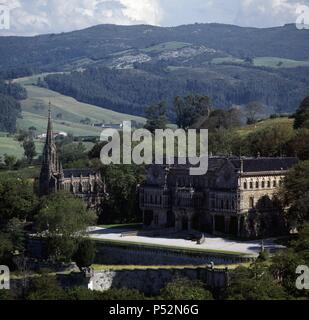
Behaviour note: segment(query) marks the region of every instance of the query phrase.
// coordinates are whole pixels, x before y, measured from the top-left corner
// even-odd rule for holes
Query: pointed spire
[[[46,143],[50,145],[53,141],[53,128],[51,114],[51,102],[49,101],[48,118],[48,123],[47,132]]]

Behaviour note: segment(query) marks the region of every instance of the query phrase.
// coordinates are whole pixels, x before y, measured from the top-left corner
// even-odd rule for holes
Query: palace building
[[[140,207],[143,212],[144,224],[146,228],[173,228],[177,231],[188,230],[200,230],[219,235],[228,235],[245,238],[254,238],[262,236],[270,236],[280,234],[288,229],[283,214],[284,209],[280,207],[276,195],[288,171],[298,162],[298,158],[262,158],[210,157],[209,162],[209,168],[207,174],[200,176],[189,176],[189,165],[151,165],[147,167],[147,180],[140,188]]]
[[[102,180],[100,173],[90,169],[63,169],[58,154],[54,138],[50,107],[49,109],[48,123],[45,146],[44,146],[42,158],[42,165],[39,180],[39,191],[41,196],[47,195],[61,190],[65,190],[82,199],[87,203],[88,207],[97,210],[99,210],[101,202],[105,195],[105,185]]]

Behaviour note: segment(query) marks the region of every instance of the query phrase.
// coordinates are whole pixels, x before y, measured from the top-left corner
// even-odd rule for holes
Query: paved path
[[[143,235],[139,236],[130,236],[122,237],[121,234],[125,232],[132,232],[132,230],[114,228],[110,229],[106,229],[98,227],[89,228],[89,234],[91,238],[106,240],[113,240],[122,241],[126,243],[134,242],[135,243],[157,245],[184,248],[212,250],[231,252],[236,252],[244,254],[257,255],[261,249],[261,241],[238,241],[225,239],[223,238],[210,236],[206,235],[206,239],[205,243],[201,245],[197,245],[195,241],[176,238],[177,237],[172,235],[157,237],[152,237]],[[264,240],[264,247],[272,252],[285,247],[275,244],[272,239]]]

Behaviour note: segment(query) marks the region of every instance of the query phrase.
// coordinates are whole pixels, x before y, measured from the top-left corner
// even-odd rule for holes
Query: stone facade
[[[299,161],[295,158],[234,158],[210,157],[209,162],[209,169],[206,175],[200,176],[189,176],[189,165],[152,165],[147,167],[147,181],[140,189],[140,207],[143,211],[144,225],[149,228],[159,228],[174,227],[177,231],[197,229],[220,235],[229,235],[246,238],[253,238],[263,236],[270,236],[282,233],[286,226],[283,218],[282,211],[276,201],[276,195],[288,170]]]
[[[105,195],[105,185],[102,180],[100,173],[90,169],[63,169],[60,161],[59,160],[57,149],[54,139],[52,121],[50,108],[49,110],[48,123],[46,139],[42,157],[42,165],[39,180],[39,191],[41,196],[47,195],[62,190],[70,192],[76,196],[83,199],[87,203],[88,207],[97,210],[99,210],[101,202]]]

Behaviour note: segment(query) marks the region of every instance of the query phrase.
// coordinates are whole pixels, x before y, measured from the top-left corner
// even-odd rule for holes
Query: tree
[[[298,129],[296,132],[295,136],[288,142],[287,146],[287,150],[289,155],[293,156],[297,155],[297,157],[301,160],[309,160],[309,129]]]
[[[309,221],[309,161],[305,161],[300,163],[291,170],[287,175],[284,182],[284,186],[282,190],[280,195],[285,206],[289,207],[288,214],[288,219],[291,225],[302,225],[305,221]]]
[[[24,224],[17,218],[12,218],[8,223],[5,229],[6,233],[8,234],[13,246],[14,250],[14,251],[18,251],[20,253],[24,252],[25,246],[25,239]]]
[[[48,276],[47,274],[43,274],[43,275],[37,278],[34,278],[31,285],[28,293],[26,299],[29,300],[65,300],[66,297],[65,292],[59,285],[55,277],[53,276]]]
[[[28,220],[33,217],[37,207],[38,203],[38,199],[33,190],[33,186],[31,182],[27,180],[8,178],[2,178],[0,182],[0,222],[6,223],[13,218],[17,218],[20,220]]]
[[[60,153],[60,160],[64,165],[80,160],[86,160],[87,158],[86,149],[85,145],[81,142],[77,143],[72,143],[66,144],[68,143],[62,143],[59,149],[58,149]]]
[[[291,247],[287,250],[285,250],[274,255],[272,259],[272,263],[270,267],[270,271],[281,285],[282,285],[289,294],[295,296],[299,296],[300,292],[299,293],[295,286],[295,283],[297,276],[295,272],[298,265],[305,265],[305,261],[300,258],[294,251]]]
[[[210,132],[209,133],[209,151],[212,155],[221,156],[223,155],[228,156],[233,153],[233,144],[236,139],[236,135],[230,130],[222,129],[217,129]]]
[[[29,163],[31,164],[34,158],[37,154],[35,144],[33,140],[32,139],[28,139],[23,142],[24,153]]]
[[[300,106],[296,112],[295,116],[294,127],[296,129],[305,128],[309,129],[309,96],[307,96],[302,102]]]
[[[43,201],[36,220],[36,225],[39,232],[44,232],[46,235],[48,251],[48,255],[55,261],[70,261],[77,247],[77,245],[86,232],[87,227],[95,223],[96,217],[95,213],[87,209],[83,200],[76,198],[70,194],[63,192],[59,192],[43,199]]]
[[[14,166],[16,164],[17,160],[15,156],[11,156],[6,154],[4,156],[4,162],[8,169],[11,170]]]
[[[261,116],[265,108],[264,107],[260,102],[257,101],[253,101],[246,105],[245,109],[245,113],[247,117],[247,123],[249,124],[253,124],[257,121],[259,116]]]
[[[144,128],[148,130],[153,133],[154,133],[156,129],[165,129],[167,124],[167,118],[166,111],[167,113],[166,103],[164,102],[160,102],[159,104],[155,104],[151,105],[147,108],[146,107],[145,113],[147,121]]]
[[[0,232],[0,264],[8,265],[11,260],[11,254],[13,250],[13,245],[9,237],[6,233]]]
[[[232,272],[231,276],[230,285],[227,292],[228,298],[230,300],[279,300],[286,299],[287,295],[283,288],[274,278],[272,274],[268,271],[267,266],[258,263],[254,263],[250,268],[243,267],[239,267]]]
[[[249,155],[253,155],[255,156],[260,155],[266,157],[283,156],[281,155],[286,154],[288,142],[294,137],[293,129],[283,124],[277,124],[270,127],[266,127],[265,129],[261,129],[253,132],[246,137],[244,141],[245,147],[249,151]]]
[[[139,214],[137,195],[137,188],[144,180],[144,166],[128,165],[111,165],[103,167],[102,176],[106,177],[107,189],[109,193],[109,197],[104,201],[102,213],[103,211],[104,213],[101,218],[100,222],[105,224],[112,223],[127,223],[140,222],[141,218]]]
[[[76,252],[74,256],[74,260],[79,268],[81,269],[85,267],[90,267],[93,263],[95,257],[96,251],[96,247],[94,242],[90,240],[82,240],[78,245],[77,251]]]
[[[167,284],[165,288],[161,290],[160,298],[164,300],[213,300],[213,296],[209,291],[205,289],[203,283],[199,281],[191,281],[185,278],[178,278],[173,281]]]
[[[194,96],[190,95],[184,98],[177,96],[174,100],[174,111],[176,115],[176,123],[179,127],[183,129],[187,129],[196,124],[200,118],[207,119],[210,113],[211,107],[211,101],[209,97],[205,96]]]

